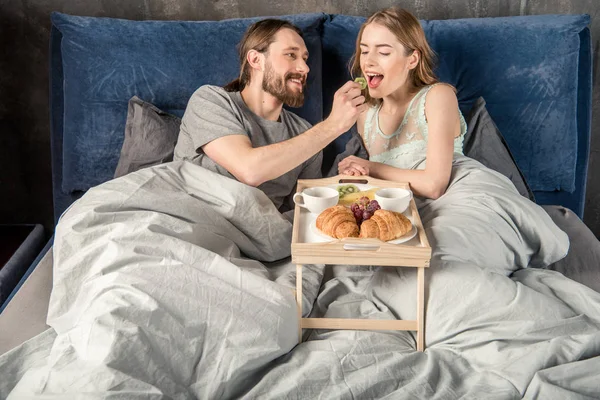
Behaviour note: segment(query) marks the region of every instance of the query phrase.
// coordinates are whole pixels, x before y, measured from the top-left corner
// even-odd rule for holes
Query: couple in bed
[[[308,69],[306,48],[298,29],[283,21],[269,20],[252,25],[241,42],[241,77],[224,88],[203,86],[194,94],[184,115],[175,158],[191,160],[142,169],[92,188],[60,217],[53,248],[53,287],[46,321],[53,328],[4,357],[8,378],[0,381],[0,397],[11,391],[11,398],[32,398],[35,394],[71,399],[76,392],[91,397],[166,398],[519,398],[546,388],[562,399],[572,383],[582,391],[597,384],[597,361],[579,362],[600,355],[600,299],[582,286],[540,269],[566,256],[569,240],[542,208],[519,194],[509,179],[460,153],[465,128],[452,87],[437,83],[432,72],[432,54],[418,21],[404,10],[388,9],[370,17],[359,33],[352,73],[368,78],[369,88],[361,92],[359,84],[347,81],[335,94],[330,116],[314,127],[281,107],[301,105]],[[415,352],[416,341],[410,332],[310,330],[306,342],[297,344],[298,315],[295,297],[296,267],[290,260],[291,223],[280,213],[298,178],[320,178],[323,147],[357,123],[370,159],[347,157],[338,164],[339,172],[409,182],[418,196],[419,210],[432,249],[431,268],[427,268],[426,309],[426,353]],[[303,315],[330,318],[416,320],[416,269],[369,266],[312,266],[303,269]]]
[[[349,80],[335,94],[330,116],[313,127],[305,120],[283,108],[283,103],[295,108],[303,105],[308,69],[307,60],[309,55],[300,30],[286,21],[271,19],[260,21],[249,27],[240,44],[241,76],[223,88],[209,85],[199,88],[191,97],[184,115],[174,156],[176,160],[187,160],[213,171],[261,189],[280,211],[285,211],[298,179],[321,178],[322,149],[356,124],[369,155],[369,161],[350,155],[338,164],[340,174],[365,175],[388,180],[409,182],[415,194],[425,198],[435,199],[444,194],[450,179],[453,159],[461,154],[466,125],[460,112],[454,88],[445,84],[439,84],[433,72],[434,54],[417,19],[406,10],[390,8],[374,14],[363,24],[358,35],[351,75],[364,77],[368,83],[367,90],[361,90],[360,84]],[[418,162],[426,157],[428,163]]]

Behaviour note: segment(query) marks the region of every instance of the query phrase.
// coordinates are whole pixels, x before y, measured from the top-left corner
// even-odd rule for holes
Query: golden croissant
[[[340,205],[336,205],[325,210],[319,215],[316,221],[316,226],[319,230],[328,235],[335,238],[340,239],[348,237],[358,237],[359,233],[359,228],[352,212],[347,208]]]
[[[381,209],[376,211],[370,219],[362,222],[360,230],[353,214],[348,208],[340,205],[336,205],[325,210],[318,216],[316,223],[316,227],[324,233],[332,237],[339,239],[347,237],[377,238],[383,241],[388,241],[396,239],[408,233],[412,228],[411,222],[403,214],[391,211]]]
[[[413,228],[410,220],[401,213],[380,209],[381,210],[376,210],[371,218],[362,222],[360,229],[360,238],[377,238],[383,241],[388,241],[396,239],[408,233]]]

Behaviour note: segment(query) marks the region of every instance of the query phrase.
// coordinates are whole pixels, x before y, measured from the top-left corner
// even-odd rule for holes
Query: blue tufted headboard
[[[54,12],[52,16],[51,51],[51,111],[53,182],[55,219],[87,189],[112,178],[122,146],[128,100],[135,95],[181,117],[188,99],[197,87],[207,83],[223,85],[238,74],[236,45],[247,26],[258,18],[217,21],[133,21],[107,18],[77,17]],[[439,56],[438,76],[457,87],[461,109],[465,115],[479,95],[484,97],[489,111],[505,137],[517,162],[535,193],[538,204],[562,204],[582,216],[585,196],[591,121],[591,43],[588,15],[546,15],[536,16],[470,19],[422,22],[429,41]],[[294,111],[314,124],[329,114],[334,91],[348,78],[347,65],[362,18],[339,15],[315,14],[301,14],[283,17],[302,27],[310,54],[309,90],[305,106]],[[344,135],[326,149],[326,162],[343,150],[349,135]]]
[[[591,127],[592,71],[592,55],[588,15],[544,15],[536,16],[421,21],[429,42],[439,56],[437,73],[441,80],[453,84],[457,89],[460,106],[465,116],[479,95],[485,98],[489,112],[505,138],[518,164],[540,204],[559,204],[568,207],[583,217]],[[354,50],[354,44],[345,39],[356,35],[365,18],[335,15],[324,25],[323,40],[323,76],[334,80],[324,91],[324,116],[329,112],[334,90],[349,77],[342,61],[348,59]],[[332,153],[340,152],[342,144],[340,140]]]
[[[239,63],[236,46],[248,26],[261,18],[236,19],[221,21],[137,21],[119,19],[72,16],[60,13],[52,13],[51,50],[51,86],[50,90],[53,187],[55,219],[75,200],[91,187],[112,179],[123,141],[128,100],[135,95],[171,113],[182,116],[189,98],[198,87],[205,84],[223,85],[239,75]],[[302,29],[310,55],[307,100],[302,108],[295,111],[313,124],[322,119],[321,49],[320,34],[324,14],[302,14],[285,17]]]

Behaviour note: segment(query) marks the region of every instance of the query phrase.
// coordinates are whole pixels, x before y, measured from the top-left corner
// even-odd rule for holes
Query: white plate
[[[313,221],[309,226],[311,232],[319,238],[321,242],[329,242],[337,240],[337,239],[331,237],[321,232],[316,226],[316,221]],[[415,237],[417,233],[417,228],[413,223],[411,231],[404,235],[399,238],[389,241],[386,243],[395,244],[400,244],[408,241]]]

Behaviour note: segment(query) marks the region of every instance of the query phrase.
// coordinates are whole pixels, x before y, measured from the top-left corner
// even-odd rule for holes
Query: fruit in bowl
[[[374,213],[381,208],[377,200],[371,200],[369,197],[363,196],[355,202],[351,204],[350,208],[355,218],[358,225],[362,224],[362,222],[367,220],[371,218]]]

